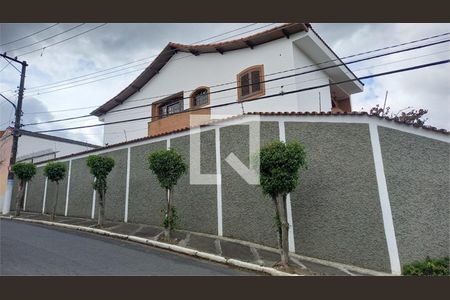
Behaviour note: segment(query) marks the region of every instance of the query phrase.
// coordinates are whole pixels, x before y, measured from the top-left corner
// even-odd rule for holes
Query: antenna
[[[127,141],[127,138],[126,131],[124,128],[123,133],[124,131],[125,141]]]
[[[383,108],[383,112],[382,110],[383,116],[385,114],[385,110],[388,94],[388,90],[386,90],[385,98]]]
[[[321,111],[321,94],[319,91],[319,114]]]

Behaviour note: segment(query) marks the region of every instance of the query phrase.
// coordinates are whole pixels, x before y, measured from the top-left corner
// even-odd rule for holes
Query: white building
[[[307,23],[291,23],[243,38],[220,43],[201,45],[186,45],[169,43],[156,58],[133,82],[117,95],[91,113],[106,123],[118,122],[104,127],[104,144],[113,144],[150,135],[155,135],[190,126],[189,116],[193,114],[202,114],[207,120],[250,112],[323,111],[351,111],[351,95],[363,91],[363,85],[350,70]],[[288,92],[315,87],[316,88],[293,93]],[[139,119],[132,122],[120,122],[131,119]],[[348,82],[329,86],[329,83]],[[256,101],[248,101],[262,97]]]
[[[50,135],[21,130],[21,135],[18,140],[18,147],[17,151],[16,162],[31,162],[35,163],[76,153],[92,149],[98,148],[99,146],[87,143],[59,137]],[[9,208],[12,186],[12,182],[8,183],[8,174],[10,166],[10,162],[13,136],[12,137],[13,128],[9,127],[4,131],[0,131],[0,209],[5,213],[9,212]],[[4,198],[8,203],[7,208],[4,207]]]

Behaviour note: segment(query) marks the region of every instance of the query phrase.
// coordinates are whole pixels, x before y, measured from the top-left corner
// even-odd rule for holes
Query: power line
[[[260,81],[260,83],[264,83],[276,81],[308,74],[329,69],[348,65],[378,58],[386,56],[419,49],[439,44],[450,41],[450,39],[448,40],[440,41],[424,45],[421,45],[408,48],[380,54],[369,57],[359,59],[344,63],[337,64],[303,72],[297,73]],[[37,123],[27,124],[25,125],[36,125],[46,123],[51,123],[58,122],[80,118],[85,118],[91,115],[82,115],[84,116],[47,121]],[[212,94],[216,94],[228,91],[235,90],[242,87],[251,86],[251,82],[250,84],[242,85],[238,88],[237,86],[214,91],[208,92],[208,95]],[[115,110],[114,112],[124,111],[129,110],[152,106],[152,104],[145,104],[137,106]],[[281,71],[270,74],[279,74],[287,71]],[[190,95],[182,98],[184,100],[190,98]],[[302,69],[306,66],[295,68],[298,69]],[[154,97],[148,97],[144,99],[156,98]]]
[[[274,25],[276,23],[270,23],[270,24],[259,27],[255,29],[250,30],[248,31],[233,35],[229,37],[224,38],[219,40],[214,41],[211,43],[215,43],[229,39],[233,37],[240,36],[240,35],[255,31],[263,28],[267,28],[266,27]]]
[[[334,59],[301,67],[268,74],[265,76],[270,76],[293,71],[301,69],[315,66],[319,66],[323,64],[339,61],[342,59],[352,58],[353,57],[375,52],[387,49],[389,49],[426,40],[447,35],[449,35],[450,33],[446,33],[437,35],[399,44],[372,50],[351,55],[341,58]],[[94,83],[98,81],[109,79],[135,72],[140,70],[135,70],[135,71],[119,74],[115,76],[111,76],[106,78],[82,83],[73,86],[68,85],[71,83],[67,83],[68,87],[63,87],[59,89],[53,90],[49,90],[53,87],[49,87],[47,91],[36,93],[29,95],[39,95],[58,91],[75,87],[87,84]],[[210,86],[210,87],[215,87],[228,85],[236,83],[236,81],[229,81],[231,82],[222,83],[217,85]],[[168,95],[161,95],[159,96],[154,96],[154,98],[164,97]],[[95,77],[100,77],[106,74],[102,74]],[[115,73],[117,71],[114,71],[107,74]],[[85,80],[80,80],[75,82],[81,82]],[[118,72],[122,70],[117,70]],[[64,84],[60,86],[67,85]],[[124,70],[128,68],[122,69]]]
[[[42,85],[45,86],[53,85],[49,89],[74,83],[99,77],[132,68],[143,65],[146,65],[152,61],[148,62],[140,63],[136,65],[124,68],[120,70],[113,71],[95,76],[85,79],[72,81],[69,83],[57,85],[52,84]],[[194,45],[207,40],[241,30],[241,29],[249,27],[254,25],[258,23],[254,23],[220,34],[216,35],[212,37],[208,38],[192,43]],[[269,26],[273,25],[275,23],[271,23],[271,24],[260,27],[229,37],[225,38],[226,39],[239,35],[254,31]],[[104,79],[107,79],[128,74],[133,72],[145,70],[145,68],[140,69],[110,77]],[[43,86],[39,86],[37,87],[33,87],[26,89],[28,90],[35,89]],[[55,90],[44,92],[49,93],[51,92],[61,90],[59,89]],[[174,50],[170,50],[170,52],[175,52],[176,50],[175,48]],[[84,84],[92,83],[88,82]],[[83,75],[79,77],[84,77]],[[64,80],[64,82],[69,80]],[[38,94],[43,94],[42,92]],[[96,74],[95,73],[90,74]],[[71,78],[74,79],[76,78]]]
[[[39,51],[43,50],[48,48],[62,43],[77,37],[92,31],[104,26],[108,24],[107,23],[103,23],[103,24],[97,26],[82,32],[75,35],[62,40],[49,45],[45,46],[44,47],[29,51],[29,52],[19,54],[18,56],[23,56]]]
[[[450,59],[425,64],[412,66],[412,67],[405,68],[364,76],[357,78],[326,84],[305,88],[274,94],[264,96],[252,99],[245,101],[246,103],[265,99],[297,93],[308,91],[325,87],[337,85],[351,82],[361,80],[389,75],[399,73],[415,70],[438,65],[449,63]],[[128,122],[151,119],[153,117],[145,117],[126,120],[117,121],[106,123],[64,128],[36,131],[38,133],[42,133],[62,131],[79,129],[110,125],[123,123]],[[241,104],[234,101],[233,102],[229,102],[212,106],[199,108],[190,110],[188,111],[196,111],[227,106],[232,105]],[[185,111],[175,113],[170,115],[174,115],[187,112]]]
[[[191,44],[196,44],[215,38],[221,36],[238,31],[242,29],[250,27],[255,25],[258,23],[251,23],[251,24],[241,27],[232,30],[224,33],[218,34],[214,36],[198,41]]]
[[[52,83],[39,86],[36,86],[28,88],[28,90],[46,86],[48,86],[64,82],[71,81],[72,79],[76,79],[100,73],[114,69],[132,64],[158,56],[158,55],[159,54],[155,55],[130,62],[113,67],[98,71],[79,76]],[[258,23],[252,23],[252,24],[240,27],[211,37],[203,39],[199,41],[192,43],[193,44],[197,44],[204,41],[220,36],[228,34],[248,27],[253,26]],[[149,62],[145,62],[138,65],[146,64]],[[175,52],[177,50],[170,50],[171,52]],[[256,30],[259,28],[255,29]],[[2,91],[5,92],[7,91]]]
[[[23,40],[32,36],[40,33],[47,30],[52,28],[58,25],[60,23],[56,23],[52,25],[38,31],[30,34],[21,38],[8,42],[4,43],[5,44],[0,44],[0,47],[17,42]]]
[[[425,45],[421,45],[389,52],[376,55],[364,58],[354,60],[346,63],[342,63],[324,67],[299,73],[297,73],[260,81],[260,83],[263,83],[275,81],[303,75],[338,67],[349,65],[390,55],[396,54],[419,49],[445,43],[450,41],[450,40],[446,40],[430,43]],[[226,88],[214,91],[207,92],[208,95],[215,94],[238,89],[235,85],[234,87]],[[151,104],[147,104],[143,105],[137,106],[116,110],[116,111],[120,111],[133,109],[151,106]],[[286,71],[280,71],[272,73],[268,75],[285,73]],[[239,86],[242,87],[240,88],[253,85],[251,83]],[[308,66],[301,66],[303,67],[294,68],[297,70],[304,68]],[[183,100],[191,98],[187,96],[182,98]],[[157,98],[148,96],[146,99]],[[293,70],[295,69],[291,69],[287,71]]]
[[[448,33],[444,33],[426,37],[407,42],[402,43],[380,48],[343,57],[341,59],[351,58],[352,57],[392,48],[398,47],[409,44],[415,43],[432,39],[448,35],[450,34],[450,32],[446,32]],[[118,68],[145,60],[150,58],[158,56],[156,55],[146,58],[140,59],[135,61],[123,64],[113,67],[98,71],[79,76],[48,84],[41,85],[28,88],[28,90],[49,86],[50,86],[64,82],[68,82],[69,85],[71,80],[90,76],[91,75],[101,73],[110,70]],[[191,44],[195,44],[216,37],[221,35],[217,35],[210,38],[204,39],[200,41]],[[253,23],[253,24],[238,28],[231,31],[236,31],[255,24],[257,23]],[[317,65],[321,64],[335,61],[340,59],[325,61]],[[14,90],[5,90],[1,92],[9,92]],[[235,81],[227,83],[228,84],[236,83]],[[227,32],[222,34],[224,35],[231,32]],[[95,77],[85,79],[88,80]],[[117,70],[118,73],[122,70]],[[174,49],[170,51],[175,51]],[[88,84],[93,82],[89,82]]]
[[[5,68],[9,66],[9,63],[6,63],[4,67],[1,69],[0,70],[1,73],[4,69],[7,69]]]
[[[92,77],[80,80],[73,81],[71,80],[78,78],[103,72],[108,70],[118,68],[115,67],[101,71],[91,73],[87,75],[80,76],[73,78],[61,81],[59,83],[68,81],[72,81],[70,82],[65,84],[58,85],[50,84],[28,88],[28,90],[33,89],[39,88],[40,87],[53,85],[49,89],[59,86],[69,85],[70,84],[99,77],[132,68],[153,62],[154,61],[149,61],[151,62],[146,62],[118,70],[106,73]],[[253,23],[253,24],[245,26],[220,34],[192,43],[194,45],[207,40],[233,32],[252,26],[257,23]],[[129,72],[120,74],[116,76],[111,76],[107,78],[101,79],[102,80],[108,79],[128,74],[134,72],[145,70],[145,68],[141,68],[143,69],[136,70]],[[269,26],[273,25],[275,23],[271,23],[271,24],[260,27],[238,34],[241,35],[253,31]],[[62,88],[60,89],[43,92],[40,92],[39,95],[50,93],[66,89]],[[69,88],[76,87],[81,85],[93,83],[98,81],[91,81],[78,85],[66,87]],[[129,64],[135,63],[145,59],[141,59],[127,64],[120,65],[120,67],[125,66]],[[166,52],[166,53],[175,52],[178,50],[174,49]],[[150,58],[158,56],[159,54],[149,57]],[[185,57],[191,57],[189,55]],[[227,37],[227,39],[231,37]]]
[[[7,59],[4,57],[3,57],[7,63],[13,67],[17,72],[19,72],[20,75],[21,73],[22,72]],[[1,70],[3,71],[6,67]]]
[[[33,96],[45,94],[68,89],[84,85],[101,81],[121,76],[144,70],[145,68],[143,69],[139,69],[126,72],[99,79],[81,83],[80,84],[72,85],[53,90],[49,90],[42,92],[38,91],[27,95],[28,96]],[[174,59],[172,60],[174,61],[190,57],[190,54],[185,56]]]
[[[20,47],[12,49],[7,50],[6,52],[11,52],[23,49],[40,43],[46,41],[55,37],[71,31],[79,27],[84,25],[86,23],[82,23],[80,24],[63,31],[59,33],[46,38],[30,44]]]

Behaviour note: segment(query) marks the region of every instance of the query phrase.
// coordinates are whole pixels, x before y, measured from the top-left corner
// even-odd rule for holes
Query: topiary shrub
[[[93,188],[98,192],[99,198],[98,204],[99,206],[98,222],[97,227],[103,227],[105,211],[105,204],[106,198],[105,198],[107,187],[107,177],[113,168],[115,164],[114,158],[104,156],[96,155],[90,155],[87,159],[87,166],[89,167],[91,175],[94,175],[95,179],[93,183]]]
[[[182,156],[173,149],[166,150],[162,150],[151,153],[148,155],[149,168],[156,176],[162,188],[166,189],[167,201],[167,207],[164,212],[163,226],[165,227],[165,238],[170,241],[171,233],[176,225],[178,218],[175,208],[171,203],[171,196],[173,188],[181,177],[187,170],[187,165],[183,160]]]
[[[449,267],[450,269],[449,261],[449,257],[442,258],[438,259],[432,259],[428,257],[423,261],[417,261],[410,264],[403,265],[402,275],[413,276],[449,276]]]
[[[23,206],[24,196],[25,195],[24,190],[25,183],[31,180],[36,173],[36,168],[34,164],[32,163],[19,162],[19,163],[14,164],[11,169],[13,173],[17,176],[20,181],[18,188],[18,192],[16,200],[16,205],[15,216],[19,216],[21,210]]]
[[[289,225],[287,220],[286,199],[287,194],[291,192],[297,185],[299,180],[299,169],[307,167],[306,160],[306,154],[302,145],[297,142],[287,143],[276,141],[261,148],[260,153],[260,183],[263,193],[270,196],[275,204],[276,210],[275,223],[278,228],[280,255],[281,253],[281,263],[286,269],[288,266],[289,259],[288,238],[288,233]]]
[[[67,169],[65,164],[61,162],[50,162],[45,166],[44,170],[44,174],[51,182],[55,182],[57,185],[56,193],[54,202],[50,217],[51,221],[54,221],[55,217],[59,193],[59,182],[65,178],[66,173]]]

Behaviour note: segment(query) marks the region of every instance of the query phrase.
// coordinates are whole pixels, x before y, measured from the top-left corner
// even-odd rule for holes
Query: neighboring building
[[[21,130],[21,135],[18,141],[17,162],[24,161],[37,163],[43,161],[64,156],[75,153],[98,148],[99,146],[87,143],[64,138]],[[0,131],[0,212],[3,206],[3,202],[7,189],[7,180],[9,169],[9,165],[11,154],[13,137],[12,136],[13,128],[9,127],[4,131]]]
[[[214,119],[251,112],[280,112],[293,111],[297,112],[316,111],[351,112],[351,95],[363,91],[363,85],[350,70],[307,23],[294,23],[281,26],[244,38],[220,43],[201,45],[188,45],[169,43],[145,70],[126,88],[110,100],[90,113],[106,123],[135,119],[140,120],[113,124],[104,127],[104,144],[112,144],[147,136],[152,136],[190,126],[190,114],[202,115],[205,122]],[[271,80],[280,77],[310,71],[336,65],[340,66],[278,80]],[[278,95],[291,91],[316,86],[324,87],[296,93]],[[270,95],[278,96],[251,102],[247,100]],[[344,84],[325,86],[331,82],[340,82],[346,80],[354,80]],[[235,104],[219,107],[210,107],[226,103]],[[127,110],[137,106],[141,108]]]

